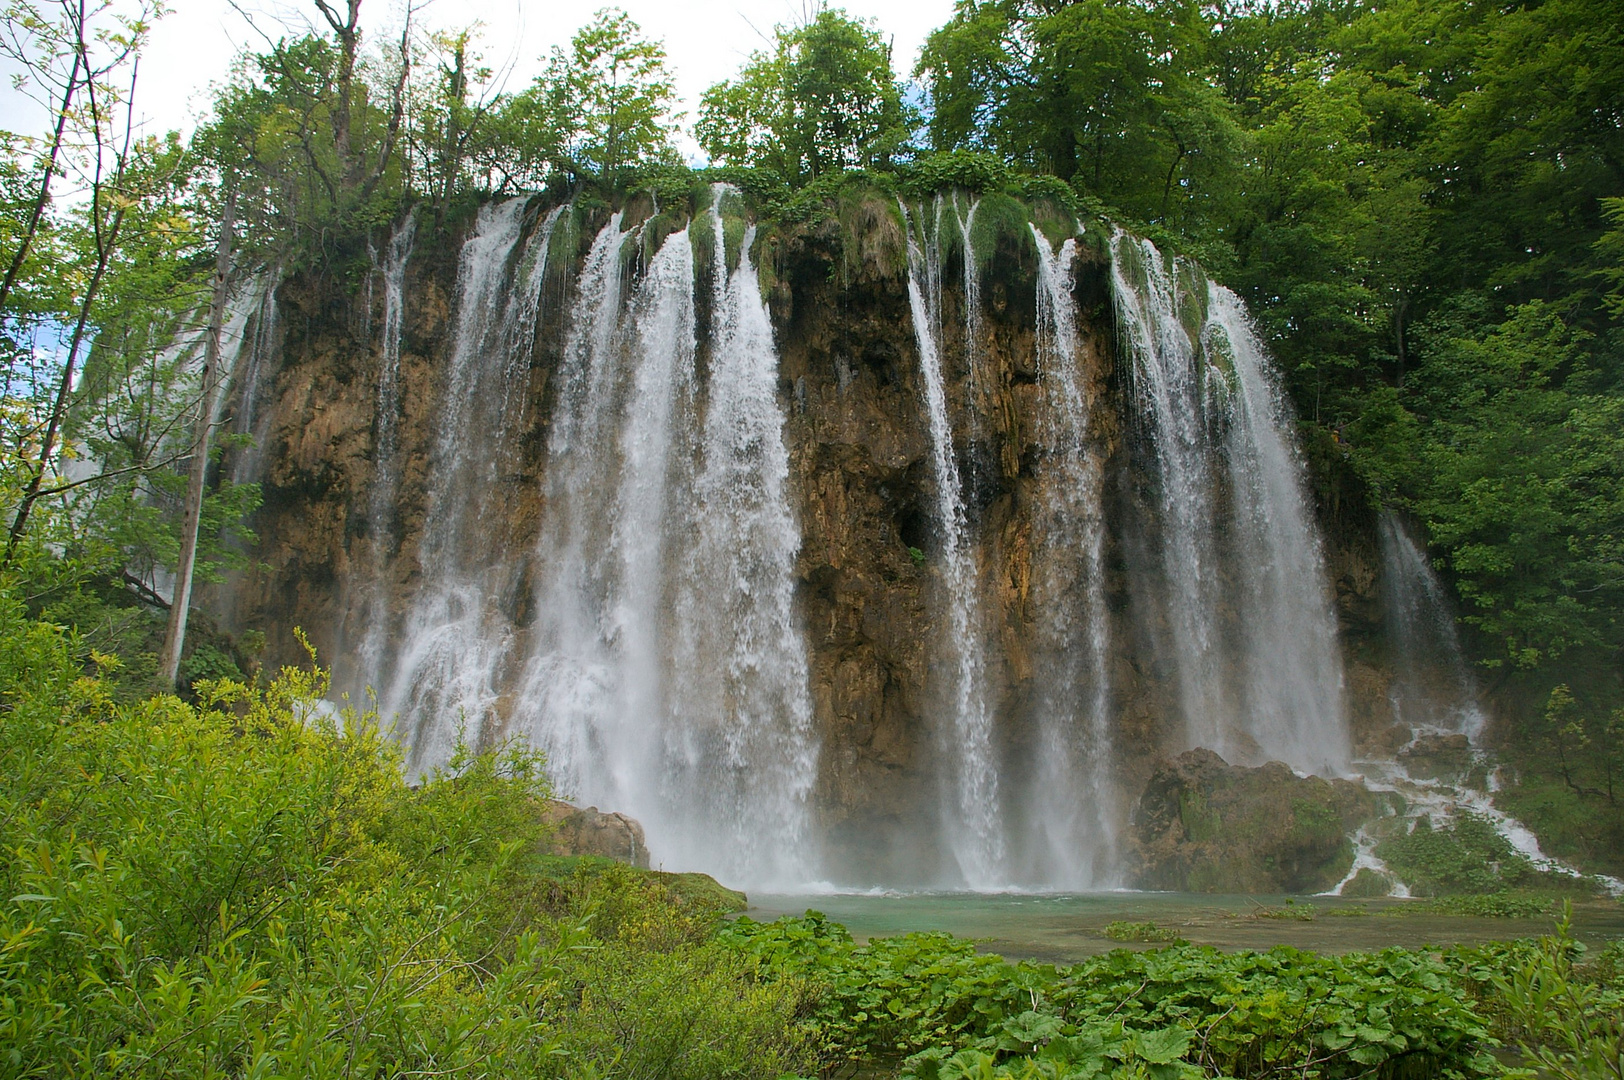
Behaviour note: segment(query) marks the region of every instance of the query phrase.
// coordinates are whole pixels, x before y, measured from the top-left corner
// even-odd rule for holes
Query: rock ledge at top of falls
[[[595,807],[581,808],[560,800],[548,800],[541,816],[555,827],[547,846],[550,854],[569,856],[591,855],[605,857],[629,864],[640,869],[649,869],[650,859],[641,824],[630,816],[617,812],[601,812]]]
[[[1198,748],[1157,765],[1134,811],[1130,836],[1130,883],[1139,888],[1212,893],[1304,894],[1331,889],[1349,871],[1355,855],[1348,835],[1377,811],[1377,798],[1360,785],[1346,780],[1299,776],[1279,761],[1253,768],[1231,765],[1211,750]]]

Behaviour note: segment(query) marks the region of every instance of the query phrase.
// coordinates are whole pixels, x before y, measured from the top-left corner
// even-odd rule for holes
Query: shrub
[[[539,758],[519,745],[459,754],[416,789],[405,783],[398,753],[369,715],[323,707],[327,679],[320,671],[285,669],[262,690],[227,681],[199,683],[196,707],[169,695],[125,705],[73,659],[80,646],[58,627],[36,622],[0,587],[0,889],[0,1071],[9,1076],[227,1076],[580,1075],[613,1060],[622,1075],[776,1077],[802,1060],[789,1016],[800,1001],[792,986],[751,982],[741,959],[709,942],[721,904],[680,898],[654,877],[617,869],[562,882],[546,878],[538,800],[547,793]]]
[[[1128,942],[1183,942],[1177,932],[1170,928],[1162,928],[1148,922],[1113,921],[1104,928],[1104,935],[1112,940]]]

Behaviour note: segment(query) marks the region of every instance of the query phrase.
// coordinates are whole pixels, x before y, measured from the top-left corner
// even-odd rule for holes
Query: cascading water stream
[[[252,337],[249,343],[246,365],[239,358],[231,375],[229,394],[221,394],[222,405],[228,398],[236,404],[231,426],[234,433],[249,436],[249,444],[232,457],[231,476],[234,483],[257,482],[260,477],[269,435],[269,410],[262,399],[267,393],[265,372],[274,365],[274,352],[279,346],[278,335],[279,309],[276,299],[276,288],[280,281],[280,268],[273,267],[264,271],[265,284],[260,296]]]
[[[948,616],[946,643],[951,658],[950,729],[939,733],[949,767],[945,829],[962,878],[972,888],[990,888],[1003,883],[1004,839],[1000,828],[999,775],[993,742],[993,716],[988,704],[975,548],[970,540],[958,466],[954,450],[941,361],[939,306],[933,306],[926,294],[938,295],[939,257],[927,258],[923,243],[938,251],[934,239],[923,235],[923,222],[916,228],[904,205],[902,210],[907,227],[908,295],[924,388],[936,498],[939,580]],[[965,250],[966,261],[975,259],[973,251]]]
[[[1492,803],[1495,784],[1492,756],[1477,746],[1487,720],[1460,644],[1449,597],[1423,552],[1394,513],[1383,511],[1378,527],[1383,564],[1381,586],[1395,677],[1390,695],[1395,723],[1410,729],[1415,741],[1424,736],[1466,736],[1469,749],[1462,756],[1474,766],[1464,774],[1412,775],[1409,760],[1402,752],[1396,760],[1359,761],[1368,788],[1402,796],[1406,826],[1425,816],[1436,828],[1464,811],[1486,822],[1537,870],[1576,878],[1584,876],[1573,867],[1544,853],[1534,832]],[[1406,895],[1403,884],[1361,845],[1361,860],[1396,881],[1394,895]],[[1614,895],[1624,895],[1624,880],[1597,874],[1594,879]],[[1487,770],[1487,783],[1478,782],[1479,770]]]
[[[423,583],[406,617],[392,671],[371,680],[388,688],[382,697],[383,714],[397,717],[398,731],[410,747],[408,768],[420,773],[449,761],[459,739],[479,745],[499,696],[500,672],[511,648],[512,628],[494,612],[507,590],[502,555],[493,551],[486,531],[496,526],[501,493],[498,465],[514,449],[502,441],[516,388],[529,375],[510,362],[522,320],[535,317],[532,296],[539,292],[555,212],[531,230],[523,249],[526,198],[483,206],[460,255],[452,349],[432,457],[429,502],[416,557]]]
[[[1487,721],[1457,636],[1452,606],[1424,551],[1394,514],[1384,511],[1378,523],[1382,566],[1381,584],[1395,677],[1390,696],[1395,722],[1429,733],[1454,732],[1466,735],[1475,745]]]
[[[1309,511],[1301,461],[1289,435],[1290,418],[1259,341],[1234,293],[1202,278],[1194,265],[1165,260],[1153,245],[1117,230],[1112,242],[1112,277],[1118,313],[1132,357],[1135,409],[1154,447],[1164,580],[1159,605],[1166,617],[1188,741],[1239,761],[1280,759],[1300,770],[1335,774],[1347,768],[1349,744],[1342,700],[1342,673],[1319,539]],[[1227,580],[1220,572],[1220,556],[1234,570]]]
[[[537,737],[561,788],[579,799],[626,810],[643,821],[652,856],[669,865],[702,867],[747,884],[807,882],[817,873],[807,807],[816,766],[805,652],[794,610],[793,567],[801,536],[787,496],[788,460],[777,396],[778,358],[749,252],[754,230],[746,230],[738,270],[727,273],[720,187],[711,214],[713,262],[709,365],[702,417],[695,378],[695,267],[688,229],[667,236],[620,316],[622,230],[616,214],[587,256],[566,348],[549,450],[549,495],[541,542],[538,617],[523,695],[523,730]]]
[[[404,278],[416,235],[416,217],[408,212],[395,227],[386,255],[383,271],[384,301],[375,410],[374,473],[368,496],[367,524],[371,547],[371,579],[364,611],[358,662],[363,673],[378,673],[389,638],[389,596],[387,569],[396,542],[394,516],[399,497],[399,460],[400,366],[404,321]]]
[[[613,725],[647,723],[647,717],[625,717],[618,708],[615,659],[605,620],[611,565],[604,556],[612,506],[603,494],[620,488],[612,395],[623,276],[620,252],[631,234],[621,229],[622,215],[616,212],[594,240],[580,274],[558,376],[546,471],[546,507],[537,549],[538,581],[537,619],[521,702],[525,713],[521,727],[545,750],[555,782],[566,796],[597,801],[637,815],[647,803],[649,793],[636,784],[644,770],[616,760],[628,746],[628,735]],[[643,565],[644,573],[659,574],[659,566]]]
[[[1342,667],[1321,542],[1312,518],[1305,481],[1306,469],[1289,434],[1292,420],[1262,345],[1237,295],[1209,280],[1203,344],[1212,383],[1222,378],[1225,359],[1234,372],[1228,396],[1226,454],[1232,511],[1232,529],[1239,590],[1237,600],[1244,652],[1241,701],[1244,730],[1266,755],[1323,775],[1345,772],[1351,755],[1343,698]]]
[[[1113,291],[1119,320],[1133,360],[1132,380],[1135,409],[1144,420],[1154,447],[1159,499],[1167,640],[1160,651],[1174,657],[1179,700],[1190,745],[1208,746],[1226,757],[1233,755],[1223,720],[1229,713],[1213,622],[1217,607],[1217,550],[1211,526],[1211,458],[1206,441],[1194,337],[1179,316],[1189,300],[1178,293],[1177,266],[1169,267],[1151,242],[1134,238],[1118,228],[1111,241]]]
[[[1040,694],[1039,735],[1028,802],[1046,847],[1029,872],[1033,880],[1060,887],[1097,887],[1109,881],[1114,861],[1116,787],[1112,779],[1111,698],[1108,665],[1110,625],[1104,590],[1103,460],[1091,440],[1089,406],[1079,354],[1075,302],[1071,293],[1071,271],[1077,252],[1076,240],[1067,238],[1056,252],[1034,224],[1032,234],[1038,255],[1037,369],[1046,389],[1050,422],[1042,467],[1047,494],[1038,519],[1047,554],[1038,608],[1049,661]]]
[[[700,764],[707,812],[720,826],[718,852],[735,871],[782,883],[810,880],[818,872],[811,843],[808,801],[817,772],[817,747],[813,735],[807,659],[794,604],[794,568],[801,532],[788,498],[789,458],[782,432],[785,417],[777,398],[779,362],[770,318],[751,256],[756,227],[745,228],[735,271],[728,273],[722,203],[734,190],[716,184],[712,204],[712,310],[702,469],[697,484],[700,523],[683,609],[694,614],[681,641],[688,647],[708,639],[722,650],[718,658],[692,654],[681,667],[688,708],[719,719],[720,727],[699,745],[687,736],[672,741],[686,763]]]

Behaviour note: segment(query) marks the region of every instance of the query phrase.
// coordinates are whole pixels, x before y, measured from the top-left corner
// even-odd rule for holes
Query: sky
[[[137,108],[151,130],[191,130],[208,105],[210,84],[224,79],[234,54],[266,45],[242,13],[251,14],[264,32],[274,36],[319,17],[309,0],[207,0],[167,0],[172,12],[157,23],[141,61]],[[664,40],[688,129],[692,125],[703,89],[732,75],[752,51],[764,47],[776,24],[800,21],[808,5],[801,0],[622,0],[620,4],[651,38]],[[541,71],[551,47],[563,44],[602,5],[538,0],[419,0],[419,25],[452,30],[476,21],[484,24],[482,45],[486,65],[506,73],[506,87],[519,90]],[[869,19],[893,42],[893,63],[899,75],[908,77],[926,35],[951,16],[953,0],[832,0],[854,17]],[[399,29],[405,9],[401,0],[365,0],[360,17],[367,41],[376,42]],[[44,113],[7,87],[0,89],[0,127],[28,133],[43,130]],[[678,145],[692,159],[699,154],[691,135],[684,134]]]

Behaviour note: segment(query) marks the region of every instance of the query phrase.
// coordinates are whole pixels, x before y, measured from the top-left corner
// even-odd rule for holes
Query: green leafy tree
[[[642,37],[640,27],[623,11],[606,7],[573,37],[569,49],[556,48],[543,75],[505,106],[499,123],[511,144],[517,173],[540,179],[556,169],[572,176],[614,177],[634,166],[678,161],[672,141],[674,90],[663,44]]]
[[[850,18],[843,10],[823,8],[803,26],[776,28],[774,50],[754,53],[735,79],[714,85],[704,92],[696,135],[706,152],[719,163],[766,168],[795,183],[835,171],[888,164],[907,144],[912,118],[892,69],[890,49],[874,26]]]
[[[1005,0],[970,0],[959,5],[952,20],[929,37],[919,64],[934,106],[929,132],[937,150],[976,149],[997,153],[1030,170],[1051,173],[1140,219],[1191,225],[1226,195],[1238,137],[1229,104],[1206,74],[1206,52],[1210,29],[1198,6],[1182,3],[1142,4],[1105,0],[1059,5],[1029,4]]]

